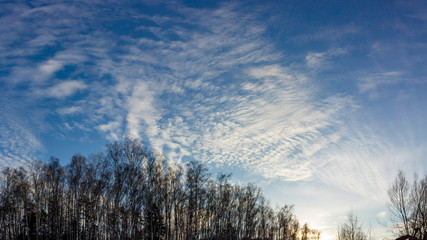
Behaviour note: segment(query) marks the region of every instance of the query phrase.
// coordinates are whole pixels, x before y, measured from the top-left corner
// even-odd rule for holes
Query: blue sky
[[[51,155],[59,157],[65,165],[74,153],[86,154],[103,151],[106,143],[128,137],[141,139],[145,144],[163,152],[170,161],[183,162],[193,158],[204,162],[215,171],[232,171],[236,182],[254,181],[261,186],[273,205],[295,204],[297,217],[322,231],[323,239],[331,239],[349,209],[353,209],[361,216],[365,227],[371,226],[375,237],[389,236],[383,224],[387,219],[385,204],[387,200],[386,191],[399,168],[411,175],[415,172],[424,175],[427,171],[427,41],[427,5],[424,1],[147,1],[1,1],[0,9],[0,166],[22,165],[34,158],[47,160]]]

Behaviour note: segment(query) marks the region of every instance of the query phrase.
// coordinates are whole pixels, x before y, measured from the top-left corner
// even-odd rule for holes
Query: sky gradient
[[[89,154],[103,151],[105,144],[126,138],[138,138],[146,145],[163,152],[170,161],[183,162],[193,159],[203,161],[215,172],[232,172],[234,182],[256,182],[273,205],[294,204],[300,220],[322,231],[322,239],[332,239],[348,211],[352,209],[361,217],[365,227],[371,226],[375,238],[387,237],[386,190],[399,169],[423,175],[427,173],[427,3],[423,1],[135,1],[1,1],[0,10],[0,166],[19,166],[35,158],[46,160],[51,156],[59,157],[65,165],[74,153]]]

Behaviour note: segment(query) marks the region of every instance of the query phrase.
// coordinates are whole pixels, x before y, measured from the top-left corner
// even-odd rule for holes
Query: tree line
[[[213,177],[203,163],[191,161],[184,165],[179,165],[166,161],[160,153],[148,150],[138,140],[127,140],[107,145],[106,154],[93,154],[86,158],[78,154],[72,156],[70,164],[63,167],[57,158],[52,158],[47,162],[36,160],[30,163],[28,167],[5,168],[0,175],[0,239],[148,239],[152,240],[237,239],[320,240],[320,231],[309,228],[307,224],[301,225],[295,215],[293,205],[285,205],[274,211],[269,202],[265,199],[260,188],[253,184],[236,185],[230,182],[230,175],[223,174]]]

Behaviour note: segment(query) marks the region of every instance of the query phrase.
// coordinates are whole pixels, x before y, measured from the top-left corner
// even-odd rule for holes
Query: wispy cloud
[[[385,164],[389,159],[404,158],[405,152],[397,150],[386,156],[381,153],[393,147],[392,143],[384,141],[374,134],[375,130],[352,124],[351,120],[360,103],[351,96],[322,89],[320,76],[316,75],[316,69],[325,69],[338,58],[351,53],[345,44],[320,49],[309,49],[301,54],[301,59],[291,63],[285,51],[279,51],[268,37],[268,26],[250,11],[242,13],[238,4],[223,5],[215,9],[194,9],[177,4],[173,6],[174,17],[157,14],[144,14],[134,10],[125,15],[118,7],[113,14],[132,19],[129,32],[124,34],[118,29],[105,30],[107,26],[118,24],[91,10],[92,4],[85,7],[65,3],[36,7],[10,5],[11,12],[1,21],[12,22],[16,31],[0,23],[1,31],[12,35],[7,41],[1,41],[1,60],[8,68],[2,79],[9,88],[26,85],[29,96],[38,90],[39,95],[63,100],[61,104],[49,103],[61,117],[66,127],[71,128],[77,115],[83,131],[97,131],[108,140],[119,140],[127,136],[137,137],[159,150],[163,150],[168,158],[176,162],[188,156],[220,166],[237,166],[270,179],[297,181],[315,179],[334,184],[347,191],[370,196],[379,190],[375,183],[385,186]],[[400,82],[404,71],[390,71],[364,76],[356,84],[361,93],[372,93],[382,87]],[[337,41],[360,33],[360,27],[351,24],[335,27],[321,28],[317,33],[294,38],[305,41]],[[357,184],[361,175],[367,180],[362,186]],[[48,51],[43,58],[28,58]],[[6,83],[5,79],[12,80],[16,85]],[[23,48],[10,47],[14,43]],[[30,29],[24,25],[33,22]],[[4,126],[13,122],[10,118]]]
[[[127,102],[128,106],[127,107],[128,113],[126,118],[128,135],[132,138],[136,138],[141,139],[141,134],[145,134],[149,140],[158,135],[159,130],[157,124],[161,117],[155,105],[155,100],[150,91],[145,83],[139,82],[134,88],[131,94],[128,98]]]
[[[43,96],[61,99],[74,95],[76,92],[81,91],[87,88],[87,86],[83,81],[75,80],[72,80],[68,81],[64,81],[57,84],[45,90],[42,90],[38,93],[43,95]],[[68,113],[70,113],[70,111],[77,110],[77,106],[73,108],[69,109]]]
[[[267,27],[262,23],[252,20],[251,16],[243,16],[236,11],[238,5],[229,5],[211,10],[194,9],[180,6],[175,10],[180,17],[174,18],[157,15],[134,14],[134,17],[153,22],[156,26],[135,26],[136,30],[150,31],[156,38],[128,36],[113,51],[107,47],[115,44],[101,40],[111,33],[96,32],[83,37],[78,33],[78,27],[68,34],[68,50],[59,50],[49,59],[38,62],[34,68],[18,64],[11,73],[13,79],[24,79],[34,73],[39,74],[34,88],[40,89],[39,84],[45,89],[38,91],[44,96],[63,99],[69,98],[79,91],[88,90],[86,98],[75,102],[68,102],[67,107],[61,106],[57,110],[65,119],[72,118],[75,113],[87,116],[84,123],[97,129],[110,140],[117,140],[125,136],[138,137],[160,150],[166,151],[167,156],[177,161],[187,155],[208,162],[225,165],[238,165],[246,169],[255,171],[269,178],[280,178],[291,181],[308,179],[313,175],[312,158],[320,151],[343,137],[339,129],[341,115],[354,108],[351,98],[343,96],[316,97],[318,89],[314,81],[304,74],[302,68],[288,67],[278,64],[285,56],[275,50],[264,36]],[[24,45],[32,50],[52,45],[52,41],[62,35],[50,34],[48,30],[62,24],[75,26],[70,13],[74,8],[66,9],[62,4],[49,7],[23,10],[21,14],[29,18],[38,11],[50,13],[56,8],[64,13],[60,24],[48,18],[42,19],[49,27],[40,28],[38,36]],[[307,64],[312,67],[319,66],[329,58],[345,52],[338,48],[324,52],[307,54]],[[60,81],[53,77],[68,66],[74,67],[68,78]],[[72,80],[78,74],[104,79],[99,82]],[[89,61],[93,63],[89,69],[84,63]],[[82,13],[87,17],[94,17],[88,13]]]
[[[360,79],[358,86],[360,91],[363,93],[376,91],[379,87],[396,84],[401,81],[403,81],[402,74],[404,73],[400,72],[394,71],[392,72],[387,72],[375,74],[370,75],[366,77]]]
[[[39,66],[39,70],[43,73],[47,75],[51,75],[62,68],[63,68],[63,64],[59,61],[51,59]]]
[[[115,88],[128,96],[125,108],[127,115],[125,126],[129,135],[146,138],[155,148],[166,149],[169,157],[178,159],[189,155],[201,160],[218,164],[238,165],[244,168],[256,171],[266,177],[279,178],[294,181],[310,178],[313,172],[310,158],[326,146],[335,142],[341,137],[334,127],[340,122],[339,117],[345,109],[352,108],[351,98],[336,96],[319,99],[315,97],[317,89],[310,79],[299,71],[271,63],[280,59],[281,55],[276,53],[262,41],[263,25],[239,18],[236,13],[225,8],[211,12],[196,13],[189,9],[182,9],[187,18],[178,20],[203,25],[204,31],[187,33],[185,28],[174,29],[162,28],[150,29],[161,41],[141,39],[138,46],[131,46],[132,52],[124,57],[125,61],[115,67],[121,71],[109,71],[119,82]],[[151,18],[159,24],[172,23],[176,20],[156,16]],[[185,40],[177,41],[168,38],[173,32],[185,36]],[[152,63],[164,69],[160,72],[154,69]],[[249,67],[253,64],[264,65],[263,67]],[[338,51],[331,51],[324,54],[333,55]],[[242,67],[248,71],[234,71]],[[173,92],[166,97],[165,92]],[[168,113],[162,110],[167,107]],[[276,166],[273,170],[270,165]]]
[[[427,12],[427,8],[423,8],[419,9],[416,9],[414,13],[409,14],[408,17],[414,18],[420,20],[427,21],[427,16],[426,18]]]
[[[338,97],[332,97],[328,99],[315,99],[310,96],[315,90],[309,88],[310,81],[303,75],[294,73],[283,67],[275,65],[261,68],[253,68],[248,71],[249,75],[256,83],[248,88],[247,82],[242,84],[245,88],[250,90],[241,95],[234,93],[228,97],[225,108],[211,114],[210,118],[201,118],[205,121],[197,151],[193,154],[209,161],[240,166],[258,172],[269,179],[278,177],[292,181],[307,179],[312,176],[311,157],[330,143],[338,140],[339,136],[333,126],[339,123],[339,115],[343,108],[351,107],[351,103],[346,98]],[[270,166],[275,166],[273,170]]]
[[[58,113],[62,115],[69,115],[81,112],[84,110],[79,106],[72,106],[70,107],[66,107],[58,109]]]
[[[329,26],[325,26],[318,29],[317,29],[309,34],[304,34],[293,37],[293,40],[298,41],[302,41],[306,42],[313,41],[323,41],[328,42],[340,40],[352,36],[357,35],[361,33],[361,28],[355,24],[353,23],[349,23],[351,24],[346,24],[338,26],[337,25]]]
[[[306,63],[309,68],[318,68],[320,67],[325,68],[325,64],[332,58],[341,55],[348,53],[346,52],[348,51],[342,48],[334,48],[324,52],[309,52],[306,56],[305,61],[306,59]]]
[[[106,135],[106,138],[111,141],[119,141],[121,138],[121,136],[118,130],[119,129],[120,129],[122,125],[122,121],[121,117],[118,117],[118,119],[114,121],[111,121],[107,123],[99,125],[97,128]]]
[[[37,128],[39,124],[38,116],[27,116],[19,110],[27,103],[18,103],[4,95],[5,96],[0,97],[0,112],[2,112],[2,116],[0,119],[0,130],[1,134],[0,143],[0,166],[24,166],[28,161],[37,157],[43,150],[43,146],[37,137]],[[24,119],[22,115],[25,115]]]
[[[361,94],[366,94],[371,99],[392,98],[398,100],[399,102],[403,102],[418,96],[415,92],[425,87],[427,82],[423,77],[418,76],[414,76],[414,74],[404,71],[387,71],[389,72],[371,73],[365,74],[365,76],[359,77],[357,82],[357,86]]]

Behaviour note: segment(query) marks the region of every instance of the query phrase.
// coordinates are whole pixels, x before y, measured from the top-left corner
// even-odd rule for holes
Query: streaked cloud
[[[253,68],[248,71],[257,83],[256,87],[251,86],[250,92],[244,92],[241,97],[235,93],[229,99],[225,109],[211,114],[201,126],[206,126],[200,139],[199,153],[192,153],[200,158],[212,162],[218,162],[225,164],[238,165],[249,170],[258,172],[268,178],[281,178],[285,180],[294,181],[310,178],[312,174],[311,163],[311,157],[326,146],[338,140],[340,136],[334,129],[334,125],[339,124],[339,116],[342,110],[351,106],[349,99],[337,96],[326,99],[314,99],[310,96],[315,90],[309,87],[310,81],[303,75],[295,74],[284,68],[275,65],[261,68]],[[269,166],[275,165],[274,170]],[[242,84],[248,89],[247,84]]]
[[[97,127],[97,128],[105,134],[106,134],[107,139],[111,141],[118,141],[122,138],[121,137],[117,131],[122,125],[121,117],[117,117],[119,118],[115,121],[111,121],[105,124],[102,124]]]
[[[79,106],[72,106],[70,107],[66,107],[58,109],[58,113],[62,115],[69,115],[81,112],[84,110]]]
[[[354,203],[354,207],[367,208],[367,201],[380,205],[386,198],[385,193],[391,173],[402,166],[408,170],[426,169],[422,160],[426,153],[424,118],[426,101],[422,94],[425,87],[425,44],[421,28],[411,25],[405,19],[423,24],[422,10],[404,12],[406,17],[387,22],[382,19],[373,28],[358,18],[333,20],[307,26],[306,18],[291,14],[274,14],[269,7],[255,8],[240,2],[223,2],[209,8],[191,8],[180,2],[167,3],[161,11],[149,11],[123,3],[111,7],[108,2],[66,2],[34,1],[31,6],[24,3],[5,3],[0,20],[0,68],[1,95],[12,96],[0,98],[2,118],[0,128],[2,132],[0,159],[9,165],[13,158],[25,163],[46,147],[45,135],[64,140],[78,138],[71,135],[86,136],[85,141],[96,135],[108,141],[120,140],[126,137],[138,137],[146,144],[165,153],[166,157],[177,163],[194,157],[220,169],[236,168],[252,174],[268,184],[277,181],[293,190],[304,189],[301,199],[316,199],[325,191],[330,196],[342,197],[339,208],[327,213],[318,209],[305,213],[307,217],[315,211],[319,224],[331,234],[333,226],[320,223],[326,218],[335,224],[338,217],[344,214],[346,203]],[[35,121],[23,121],[30,115],[34,115],[42,109],[48,109]],[[337,203],[326,197],[319,198],[330,207]],[[286,2],[275,3],[274,7],[288,7]],[[26,104],[10,104],[12,97]],[[374,217],[383,208],[377,209],[370,214]],[[56,120],[48,123],[41,123],[40,119]],[[377,25],[385,28],[378,32]],[[288,193],[281,193],[280,199]]]
[[[0,143],[0,166],[4,167],[7,166],[13,167],[14,166],[25,166],[28,162],[30,160],[37,158],[40,153],[45,149],[37,136],[39,123],[39,117],[40,113],[33,115],[29,115],[22,112],[22,108],[28,103],[22,102],[18,103],[15,99],[9,99],[7,95],[4,95],[0,97],[1,106],[0,104],[0,111],[3,115],[0,119],[0,130],[1,134]]]
[[[358,107],[352,97],[344,94],[331,94],[320,97],[321,87],[316,76],[307,74],[305,68],[325,68],[335,57],[347,54],[349,50],[342,47],[333,47],[323,52],[309,51],[305,56],[305,62],[299,65],[287,66],[280,63],[287,57],[272,46],[264,35],[268,27],[261,22],[255,21],[249,16],[242,17],[235,3],[215,9],[194,9],[181,6],[174,9],[180,17],[172,18],[168,16],[137,14],[132,16],[152,22],[156,26],[135,26],[135,31],[149,31],[155,38],[128,35],[121,40],[120,46],[114,45],[114,41],[108,39],[111,34],[100,31],[82,37],[78,32],[86,27],[78,27],[67,35],[68,48],[59,50],[50,58],[40,62],[34,68],[18,65],[10,75],[15,79],[23,79],[18,72],[39,74],[43,87],[35,86],[40,96],[62,99],[71,98],[79,92],[86,92],[86,97],[57,108],[57,112],[66,119],[74,117],[76,113],[86,117],[82,129],[96,129],[110,140],[117,140],[126,136],[139,138],[160,150],[164,150],[169,158],[179,161],[186,156],[221,165],[235,165],[258,173],[267,178],[279,178],[289,181],[307,180],[312,178],[325,161],[319,158],[328,149],[333,149],[345,139],[350,145],[359,140],[348,137],[349,133],[344,131],[348,126],[345,120]],[[25,45],[30,49],[37,49],[41,46],[50,46],[60,35],[53,34],[48,30],[62,24],[73,25],[72,14],[76,10],[74,6],[69,9],[64,5],[54,5],[33,9],[24,10],[22,14],[29,18],[37,12],[51,13],[57,10],[64,13],[61,22],[57,23],[44,18],[49,27],[44,27]],[[369,92],[381,84],[386,84],[385,75],[364,78],[359,88]],[[64,70],[67,66],[75,67],[66,80],[55,79],[54,75]],[[72,80],[80,74],[97,78],[106,76],[106,81]],[[358,34],[359,28],[354,25],[342,26],[344,34]],[[326,27],[315,36],[322,40],[334,30]],[[83,10],[82,16],[90,18],[97,17]],[[84,62],[91,62],[91,68],[85,66]],[[114,52],[107,47],[114,46]]]
[[[41,92],[44,96],[49,97],[61,99],[74,95],[76,92],[81,91],[87,88],[87,85],[82,81],[76,80],[73,80],[69,81],[64,81],[57,84],[45,90],[41,91]],[[77,107],[73,108],[76,109]]]
[[[379,87],[383,86],[396,84],[404,79],[402,77],[403,73],[402,72],[394,71],[391,72],[387,72],[375,74],[370,75],[361,79],[360,80],[358,85],[359,89],[362,93],[376,91]]]
[[[424,9],[416,9],[418,10],[414,13],[408,15],[408,17],[409,17],[425,21],[427,21],[427,8],[422,8]]]
[[[128,112],[126,117],[127,129],[129,137],[134,138],[141,139],[141,134],[146,134],[149,140],[157,135],[159,131],[157,124],[161,117],[155,105],[155,99],[152,95],[147,87],[147,85],[141,82],[136,85],[133,90],[127,101],[128,106],[127,107]]]
[[[349,23],[349,24],[326,26],[316,29],[309,34],[301,34],[294,37],[293,36],[293,40],[298,41],[302,41],[306,42],[313,41],[323,41],[327,42],[341,40],[347,38],[345,37],[354,36],[360,34],[362,30],[359,26],[353,23]]]
[[[325,66],[324,66],[330,58],[338,56],[347,53],[347,50],[346,50],[342,48],[334,48],[324,52],[309,52],[306,56],[305,60],[308,67],[313,68],[317,68],[321,67],[325,68]]]
[[[316,67],[320,65],[321,64],[325,54],[323,53],[316,53],[312,52],[314,53],[309,53],[306,57],[306,61],[308,66],[311,67]]]
[[[51,59],[46,62],[40,65],[39,68],[41,72],[47,75],[50,75],[54,73],[62,68],[63,68],[63,64],[59,61]]]

